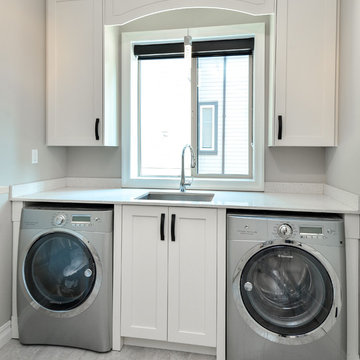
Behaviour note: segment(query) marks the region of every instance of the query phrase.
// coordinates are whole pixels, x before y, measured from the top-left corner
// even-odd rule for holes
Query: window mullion
[[[225,172],[225,145],[226,125],[226,69],[227,59],[225,55],[223,58],[223,111],[222,115],[223,119],[222,136],[222,173],[224,176]]]
[[[249,97],[249,131],[249,163],[248,161],[249,169],[249,176],[253,177],[253,166],[254,146],[254,131],[253,127],[254,125],[253,120],[254,116],[253,101],[253,95],[254,97],[253,90],[253,55],[249,56],[249,87],[248,91]]]
[[[138,153],[137,170],[137,175],[139,176],[143,175],[141,173],[141,61],[138,61],[138,68],[137,89],[137,94],[138,98],[137,107],[137,115],[138,113],[137,120],[137,149]]]
[[[191,169],[191,176],[196,177],[198,173],[198,165],[199,161],[198,156],[198,145],[199,147],[198,141],[199,137],[198,136],[198,125],[197,127],[198,109],[197,103],[198,95],[198,78],[197,63],[197,59],[193,57],[192,61],[191,76],[191,145],[196,155],[196,167]]]

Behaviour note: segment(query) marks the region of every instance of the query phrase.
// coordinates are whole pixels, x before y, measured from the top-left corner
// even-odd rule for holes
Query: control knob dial
[[[60,214],[56,216],[54,220],[54,224],[57,226],[61,226],[65,224],[66,220],[66,216],[64,214]]]
[[[293,231],[292,227],[288,224],[281,224],[278,229],[278,233],[281,238],[286,239],[290,237],[292,235]]]

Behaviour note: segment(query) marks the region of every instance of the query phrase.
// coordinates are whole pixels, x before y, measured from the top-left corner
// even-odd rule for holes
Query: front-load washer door
[[[95,261],[89,249],[81,239],[72,234],[64,232],[53,232],[45,235],[36,240],[29,250],[25,258],[23,270],[24,281],[28,292],[34,300],[44,308],[51,311],[68,311],[78,307],[85,302],[92,292],[96,279],[96,266]]]
[[[272,246],[264,247],[251,256],[234,274],[233,285],[234,298],[238,308],[250,322],[254,330],[263,336],[273,341],[287,343],[296,343],[295,338],[314,333],[316,338],[325,334],[320,328],[328,317],[334,306],[334,291],[333,282],[325,266],[313,255],[299,247],[283,244]],[[306,340],[302,339],[300,343],[307,342],[311,339]]]

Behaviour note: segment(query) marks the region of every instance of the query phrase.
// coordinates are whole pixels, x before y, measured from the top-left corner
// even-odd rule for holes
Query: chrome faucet
[[[186,149],[187,148],[189,148],[191,153],[191,168],[195,168],[196,164],[196,160],[195,155],[193,149],[191,145],[187,144],[188,145],[185,145],[182,151],[181,170],[180,189],[181,192],[185,192],[186,188],[186,186],[190,186],[192,182],[192,178],[190,181],[186,182],[184,164],[184,157]]]

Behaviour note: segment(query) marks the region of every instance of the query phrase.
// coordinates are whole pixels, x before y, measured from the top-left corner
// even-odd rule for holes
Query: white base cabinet
[[[337,142],[337,86],[338,0],[278,0],[276,18],[276,54],[275,77],[275,107],[274,116],[270,124],[270,145],[281,146],[335,146]]]
[[[122,336],[158,340],[211,347],[216,347],[216,327],[217,263],[216,258],[217,236],[217,209],[160,207],[152,206],[123,206],[122,257],[122,277],[121,332]]]

